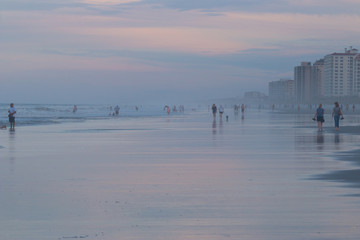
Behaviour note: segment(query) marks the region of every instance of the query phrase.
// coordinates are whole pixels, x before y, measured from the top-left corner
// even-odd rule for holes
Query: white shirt
[[[17,111],[16,110],[15,107],[11,107],[9,108],[9,112],[11,115],[12,113],[14,117],[15,114],[13,113]]]

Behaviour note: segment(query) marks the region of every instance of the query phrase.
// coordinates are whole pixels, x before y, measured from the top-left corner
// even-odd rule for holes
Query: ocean
[[[73,109],[74,105],[68,104],[16,104],[15,107],[17,111],[16,116],[16,122],[17,126],[39,125],[56,124],[67,122],[76,122],[88,120],[122,118],[154,117],[167,115],[166,111],[164,111],[164,106],[158,105],[119,105],[120,109],[118,117],[114,115],[114,109],[116,105],[104,105],[106,104],[99,105],[91,104],[77,105],[77,111],[73,114]],[[0,104],[0,125],[8,124],[8,114],[9,104]],[[172,112],[172,115],[180,113],[178,112]],[[135,110],[137,106],[139,110]]]

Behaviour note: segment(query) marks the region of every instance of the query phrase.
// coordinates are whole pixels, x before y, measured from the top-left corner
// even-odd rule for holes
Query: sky
[[[241,97],[246,91],[259,91],[268,94],[268,82],[284,78],[293,79],[293,69],[303,61],[313,62],[333,52],[343,52],[346,47],[360,48],[359,40],[360,36],[360,1],[354,0],[160,0],[0,0],[0,102],[35,103],[151,103],[169,103],[196,102],[219,98]]]

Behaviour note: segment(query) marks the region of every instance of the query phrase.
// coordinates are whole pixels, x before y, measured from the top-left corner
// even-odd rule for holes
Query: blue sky
[[[273,1],[257,0],[247,1],[231,0],[199,0],[195,1],[179,0],[70,0],[66,1],[24,0],[3,0],[0,4],[0,82],[4,87],[0,88],[0,102],[65,103],[139,103],[143,102],[180,103],[186,100],[199,101],[208,99],[240,96],[247,91],[255,90],[267,93],[268,82],[280,79],[293,77],[293,67],[304,61],[314,61],[332,52],[342,52],[345,47],[356,47],[360,38],[359,17],[360,2],[356,0],[321,0],[313,1],[277,0]]]

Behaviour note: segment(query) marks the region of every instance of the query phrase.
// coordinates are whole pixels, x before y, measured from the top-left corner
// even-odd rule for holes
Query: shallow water
[[[315,123],[311,121],[312,114],[281,114],[265,111],[249,111],[236,117],[228,109],[229,121],[213,120],[209,112],[196,112],[186,115],[131,119],[112,119],[42,126],[20,127],[14,132],[0,131],[1,144],[0,177],[0,239],[70,239],[74,238],[95,239],[217,239],[277,239],[359,239],[360,225],[359,188],[347,188],[344,184],[314,177],[333,171],[357,169],[349,163],[336,160],[333,153],[357,149],[358,136],[333,132],[330,120],[324,133],[317,133]],[[347,124],[355,124],[357,116],[347,116]]]

